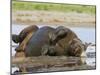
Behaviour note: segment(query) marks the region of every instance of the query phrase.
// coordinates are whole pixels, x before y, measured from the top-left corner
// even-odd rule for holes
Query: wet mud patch
[[[81,70],[86,70],[95,69],[95,66],[90,66],[85,63],[87,62],[82,62],[82,59],[85,57],[73,57],[59,56],[41,56],[37,57],[33,57],[21,58],[14,58],[13,56],[12,61],[12,67],[18,67],[19,68],[19,72],[15,72],[18,73],[31,73],[46,72],[61,71],[66,71]]]

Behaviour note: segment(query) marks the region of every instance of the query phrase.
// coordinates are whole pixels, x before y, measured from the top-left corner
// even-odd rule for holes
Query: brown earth
[[[13,11],[12,14],[12,23],[17,24],[32,25],[30,24],[34,25],[32,24],[39,25],[56,25],[71,26],[75,26],[90,27],[95,27],[96,21],[95,15],[92,14],[80,13],[73,12],[69,13],[60,12],[48,11]]]
[[[14,66],[19,67],[19,70],[20,68],[22,72],[18,72],[21,73],[31,73],[34,72],[32,73],[41,72],[45,72],[60,71],[69,71],[80,70],[84,70],[95,69],[95,66],[89,66],[81,61],[84,57],[73,57],[59,56],[52,57],[48,56],[38,56],[40,57],[35,57],[21,58],[12,58],[12,68]]]

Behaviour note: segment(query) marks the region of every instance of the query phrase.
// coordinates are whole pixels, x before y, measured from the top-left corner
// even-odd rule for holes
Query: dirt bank
[[[12,14],[12,23],[19,24],[23,24],[28,25],[32,24],[45,25],[62,25],[66,26],[64,25],[71,26],[82,26],[85,27],[83,26],[88,27],[95,27],[95,21],[96,23],[95,17],[96,16],[92,14],[80,13],[73,12],[69,13],[60,12],[48,11],[13,11]]]

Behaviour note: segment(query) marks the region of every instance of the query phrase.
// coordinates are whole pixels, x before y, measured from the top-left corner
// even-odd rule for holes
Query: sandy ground
[[[96,23],[95,17],[96,16],[92,14],[78,13],[74,12],[68,13],[61,12],[49,11],[12,11],[12,23],[17,24],[31,25],[35,25],[33,24],[38,25],[36,24],[41,25],[60,25],[67,26],[65,25],[70,26],[76,26],[91,27],[95,27],[95,21]]]

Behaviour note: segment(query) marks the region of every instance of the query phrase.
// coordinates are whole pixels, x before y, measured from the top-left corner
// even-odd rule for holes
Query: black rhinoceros
[[[83,43],[73,31],[68,28],[64,27],[65,26],[60,26],[56,28],[54,28],[47,26],[42,27],[38,29],[37,25],[36,27],[35,25],[33,28],[32,30],[30,26],[29,28],[28,26],[28,31],[27,28],[25,30],[24,28],[24,33],[22,29],[21,35],[22,33],[22,31],[24,35],[25,32],[27,32],[27,34],[24,38],[23,41],[22,39],[19,45],[16,49],[16,52],[21,51],[21,52],[23,51],[24,52],[26,57],[35,56],[47,55],[54,56],[66,55],[67,56],[81,56],[82,52],[86,50],[86,46]],[[13,41],[16,42],[16,37],[15,34],[12,38]],[[35,26],[36,30],[34,30],[34,28]],[[30,32],[31,29],[32,31]],[[23,37],[23,35],[21,36]],[[19,36],[20,38],[20,35]]]

